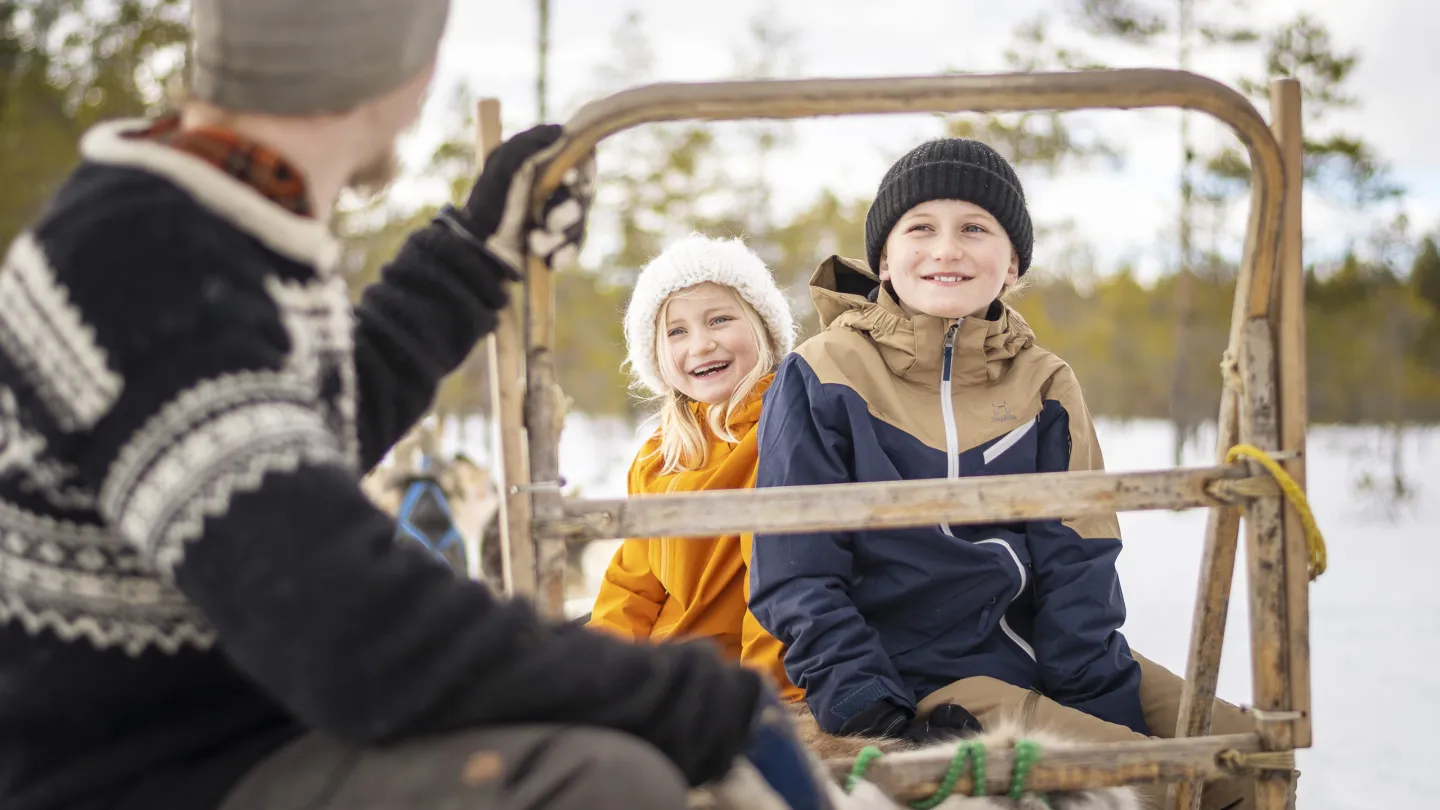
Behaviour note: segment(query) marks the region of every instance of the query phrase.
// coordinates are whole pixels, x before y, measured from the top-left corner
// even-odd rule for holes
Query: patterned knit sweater
[[[571,722],[625,729],[674,752],[693,782],[721,771],[740,746],[760,682],[701,647],[646,648],[540,622],[524,604],[496,601],[483,586],[456,578],[426,554],[392,543],[394,523],[364,497],[358,481],[427,408],[438,383],[491,327],[504,298],[500,267],[439,225],[419,230],[354,308],[334,267],[339,251],[321,222],[293,214],[200,158],[126,133],[145,129],[144,121],[99,126],[81,143],[84,160],[33,228],[13,243],[0,270],[0,807],[13,810],[152,808],[210,810],[256,761],[310,728],[360,744],[498,722]]]

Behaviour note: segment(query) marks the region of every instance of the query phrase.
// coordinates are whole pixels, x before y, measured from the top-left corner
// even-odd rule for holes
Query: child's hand
[[[982,730],[981,724],[970,712],[957,704],[948,703],[936,706],[925,720],[912,720],[904,735],[909,739],[920,744],[954,740],[977,734]]]
[[[838,731],[838,736],[855,736],[885,738],[899,738],[904,736],[912,718],[911,712],[887,700],[881,700],[871,704],[846,721]]]

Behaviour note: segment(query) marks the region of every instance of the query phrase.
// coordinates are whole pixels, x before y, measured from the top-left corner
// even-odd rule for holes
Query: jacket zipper
[[[958,436],[954,414],[952,396],[952,374],[953,354],[955,338],[962,320],[957,321],[948,328],[945,336],[942,363],[942,374],[940,390],[941,405],[947,445],[947,479],[957,479],[959,475],[959,459]],[[954,537],[948,523],[941,523],[940,528],[947,536]]]
[[[959,461],[958,433],[955,421],[953,406],[952,368],[955,337],[963,319],[959,319],[949,327],[945,335],[940,392],[947,446],[947,479],[956,479],[960,476]],[[994,543],[1004,547],[1019,571],[1021,583],[1016,595],[1009,600],[1006,607],[1023,593],[1028,580],[1024,567],[1013,549],[1002,540],[991,539],[976,544]],[[1034,661],[1036,657],[1032,647],[1011,628],[1003,612],[999,624],[1002,631]],[[980,621],[981,628],[986,624],[994,608],[994,599],[983,609]],[[947,536],[955,537],[948,524],[943,522],[939,527]]]

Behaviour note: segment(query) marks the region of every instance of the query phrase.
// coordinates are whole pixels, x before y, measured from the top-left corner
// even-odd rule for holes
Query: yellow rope
[[[1226,464],[1230,464],[1242,458],[1248,458],[1260,464],[1277,482],[1286,498],[1299,514],[1305,531],[1309,554],[1309,576],[1312,581],[1325,572],[1327,565],[1327,551],[1324,539],[1304,492],[1291,476],[1272,458],[1264,451],[1252,445],[1240,444],[1230,448],[1226,455]]]

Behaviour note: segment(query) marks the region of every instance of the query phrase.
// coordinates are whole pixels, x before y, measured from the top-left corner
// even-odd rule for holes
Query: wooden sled
[[[1174,810],[1197,808],[1201,782],[1242,772],[1257,773],[1259,810],[1281,810],[1293,801],[1293,750],[1311,746],[1308,589],[1312,571],[1301,514],[1285,500],[1274,476],[1253,459],[1226,460],[1238,444],[1255,448],[1303,488],[1307,415],[1301,231],[1301,92],[1297,80],[1278,80],[1270,86],[1274,120],[1268,124],[1244,96],[1224,85],[1184,71],[1145,69],[1074,72],[858,79],[777,80],[651,85],[621,92],[586,105],[566,125],[563,146],[538,176],[531,196],[538,208],[564,174],[604,138],[645,123],[892,113],[1176,107],[1206,113],[1231,128],[1248,150],[1252,173],[1250,208],[1226,354],[1215,467],[1124,473],[1075,473],[857,484],[595,499],[562,496],[557,451],[564,401],[554,369],[554,292],[551,271],[534,258],[488,346],[499,441],[503,577],[507,593],[533,600],[544,614],[561,617],[567,544],[622,537],[702,536],[750,531],[785,532],[1062,518],[1115,511],[1209,508],[1180,720],[1180,739],[1094,745],[1044,758],[1028,776],[1031,790],[1049,791],[1145,782],[1168,782]],[[1255,734],[1208,736],[1242,514],[1246,527]],[[949,755],[896,756],[877,763],[869,777],[900,798],[922,798],[934,792]],[[498,102],[481,101],[479,157],[500,141]],[[990,751],[987,782],[992,793],[1010,783],[1011,752]]]

